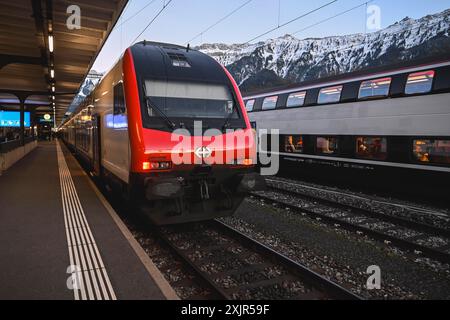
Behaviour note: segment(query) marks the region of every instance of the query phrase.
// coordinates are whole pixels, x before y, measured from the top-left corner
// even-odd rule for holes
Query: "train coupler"
[[[199,181],[200,189],[200,196],[202,200],[208,200],[210,199],[209,188],[208,184],[206,180],[201,180]]]
[[[184,197],[184,189],[182,185],[182,180],[177,178],[166,178],[168,179],[163,179],[156,181],[148,183],[146,190],[146,197],[148,200],[167,199],[178,199]]]

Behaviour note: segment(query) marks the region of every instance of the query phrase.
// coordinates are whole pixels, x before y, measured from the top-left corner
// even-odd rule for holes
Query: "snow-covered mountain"
[[[253,44],[204,44],[195,48],[210,55],[226,66],[235,78],[243,91],[251,91],[264,87],[304,81],[353,71],[368,67],[390,64],[402,61],[436,55],[450,54],[450,9],[440,13],[426,16],[416,20],[408,17],[384,29],[372,33],[316,38],[299,39],[289,35]]]

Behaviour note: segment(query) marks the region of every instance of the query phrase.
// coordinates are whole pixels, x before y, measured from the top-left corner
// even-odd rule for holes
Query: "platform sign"
[[[39,118],[39,122],[42,123],[49,123],[53,122],[52,118],[50,114],[45,114],[43,117]]]
[[[20,127],[20,112],[18,111],[0,111],[0,127]],[[29,128],[30,124],[30,112],[25,112],[24,115],[24,126]]]

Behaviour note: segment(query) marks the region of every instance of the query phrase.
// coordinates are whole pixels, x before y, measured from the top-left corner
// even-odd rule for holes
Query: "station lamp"
[[[50,35],[48,36],[49,50],[52,54],[53,53],[54,47],[53,35]]]

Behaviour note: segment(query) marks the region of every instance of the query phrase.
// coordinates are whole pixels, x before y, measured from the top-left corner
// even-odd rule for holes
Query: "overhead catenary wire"
[[[370,3],[374,1],[375,0],[369,0],[356,6],[349,9],[343,11],[337,14],[317,22],[312,24],[292,33],[291,35],[294,35],[311,28],[333,19],[339,16],[341,16],[349,12],[357,9]],[[361,43],[358,43],[341,47],[342,48],[336,48],[335,52],[340,52],[340,53],[352,50],[355,48],[360,47],[367,45],[366,41]],[[422,24],[418,26],[414,27],[407,30],[407,31],[412,32],[421,28],[422,28]],[[443,22],[441,21],[433,23],[426,25],[429,27],[441,24]],[[381,31],[382,30],[378,30],[377,32]],[[368,35],[367,33],[366,38]]]
[[[363,48],[369,44],[367,38],[374,34],[378,33],[383,32],[383,28],[375,32],[367,34],[361,34],[366,40],[359,43],[353,44],[335,48],[332,52],[327,52],[326,56],[327,55],[339,53],[342,53],[353,50],[356,48]],[[430,28],[436,26],[440,26],[441,29],[443,24],[445,24],[445,21],[438,21],[436,22],[428,23],[424,26],[425,25],[419,25],[412,28],[403,28],[398,32],[402,31],[411,33],[416,31],[421,29],[422,28]],[[316,23],[312,25],[305,28],[304,29],[311,27],[320,23]],[[375,0],[370,0],[372,1],[367,1],[368,4]],[[330,18],[323,20],[330,20]],[[406,46],[404,49],[407,50]],[[436,31],[439,32],[440,29]],[[300,29],[297,33],[301,31]],[[366,3],[361,4],[365,5]],[[351,9],[347,10],[347,12]]]
[[[122,17],[128,10],[131,2],[131,1],[128,1],[126,5],[121,14]]]
[[[346,10],[341,12],[337,14],[317,22],[299,30],[292,33],[291,35],[294,35],[321,24],[343,15],[347,13],[355,10],[363,6],[367,6],[367,4],[368,4],[374,1],[375,0],[370,0]]]
[[[169,0],[166,4],[164,0],[164,2],[163,7],[158,12],[146,26],[131,43],[134,44],[139,37],[149,28],[152,24],[162,13],[170,4],[173,0]]]
[[[151,0],[144,6],[129,17],[121,22],[117,27],[121,27],[122,26],[126,23],[131,20],[138,15],[149,6],[155,2],[157,0]]]
[[[186,42],[184,43],[186,44],[190,43],[194,40],[198,38],[203,36],[206,32],[210,30],[225,20],[244,7],[253,1],[254,0],[248,0],[242,4],[214,23],[206,28],[195,36]]]
[[[342,53],[353,50],[356,48],[362,48],[368,44],[368,43],[364,41],[364,42],[356,44],[346,46],[339,48],[339,47],[333,50],[333,52],[328,52],[327,55],[339,53]],[[413,28],[412,28],[405,30],[411,32],[420,29],[424,26],[420,25]],[[437,22],[435,22],[427,25],[427,27],[431,27],[434,26],[439,25],[443,22],[441,21]],[[346,71],[342,72],[338,73],[340,74],[345,73]],[[367,37],[367,36],[368,35],[364,36]]]
[[[331,5],[335,3],[340,0],[333,0],[323,5],[305,13],[290,20],[267,31],[261,34],[254,37],[246,42],[244,43],[247,44],[259,38],[272,32],[285,26],[289,24],[305,17],[322,9]]]

